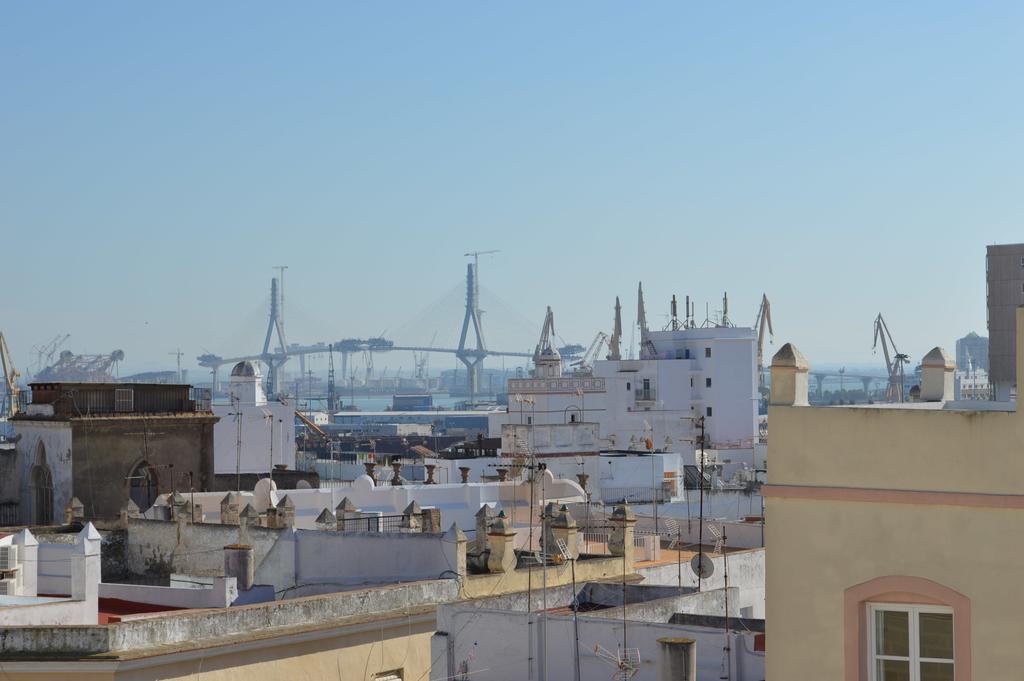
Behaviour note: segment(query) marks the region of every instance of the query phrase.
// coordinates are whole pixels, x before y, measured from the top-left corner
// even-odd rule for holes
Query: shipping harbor
[[[0,681],[1003,681],[1022,675],[1015,539],[1023,522],[1024,243],[1020,243],[1024,95],[1014,86],[1024,54],[1024,6],[1003,0],[983,3],[594,4],[403,3],[156,3],[8,3],[0,21],[0,66],[5,96],[0,121],[0,253]]]

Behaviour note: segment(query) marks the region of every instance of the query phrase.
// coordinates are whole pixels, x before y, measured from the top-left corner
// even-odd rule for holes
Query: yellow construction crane
[[[757,344],[757,355],[758,389],[763,393],[765,389],[764,360],[764,346],[766,334],[766,327],[769,338],[769,342],[772,342],[774,334],[772,326],[771,311],[771,306],[766,294],[763,294],[759,310],[754,325],[758,329]]]
[[[3,414],[7,416],[14,416],[18,411],[20,389],[18,384],[18,380],[20,376],[19,372],[15,369],[11,355],[4,336],[0,331],[0,364],[2,366],[4,381],[6,388],[6,398],[3,405]]]

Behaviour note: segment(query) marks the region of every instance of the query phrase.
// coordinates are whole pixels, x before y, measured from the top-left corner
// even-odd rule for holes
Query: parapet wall
[[[183,523],[133,518],[128,521],[127,536],[124,549],[125,561],[130,572],[137,574],[169,575],[173,572],[197,575],[219,576],[223,574],[223,547],[241,541],[239,526],[202,523]],[[259,527],[247,527],[247,543],[253,546],[257,567],[259,567],[285,530]]]
[[[271,628],[312,627],[344,623],[345,618],[383,616],[393,613],[397,616],[419,607],[433,606],[458,599],[458,582],[453,579],[427,581],[224,609],[181,612],[103,626],[21,627],[0,628],[0,658],[32,659],[118,653],[254,633]]]

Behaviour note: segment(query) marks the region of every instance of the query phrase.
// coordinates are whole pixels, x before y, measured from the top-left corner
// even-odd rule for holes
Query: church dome
[[[234,366],[230,375],[233,378],[237,377],[242,378],[257,378],[261,375],[255,364],[249,361],[241,361]]]

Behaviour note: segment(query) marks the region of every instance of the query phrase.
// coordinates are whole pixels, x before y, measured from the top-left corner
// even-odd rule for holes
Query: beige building
[[[1020,678],[1024,653],[1019,641],[1021,603],[1017,595],[1020,567],[1020,529],[1024,520],[1024,417],[1013,404],[951,402],[953,364],[941,349],[932,350],[923,360],[921,403],[846,407],[809,407],[806,400],[808,362],[788,343],[775,357],[772,364],[770,485],[765,488],[767,524],[766,608],[768,680],[823,679],[853,681],[929,681]],[[1017,309],[1017,371],[1024,367],[1024,309]]]

